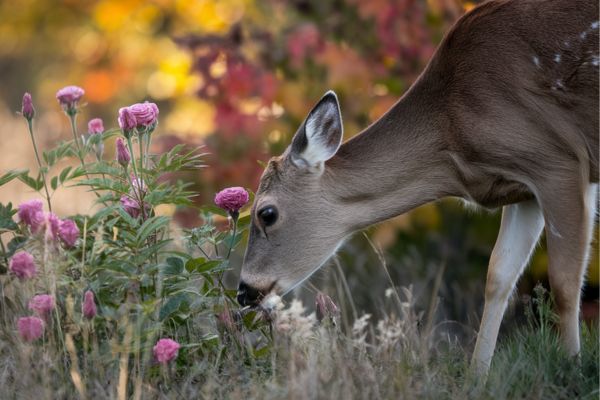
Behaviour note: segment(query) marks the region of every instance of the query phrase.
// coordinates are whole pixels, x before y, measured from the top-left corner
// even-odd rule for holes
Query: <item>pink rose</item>
[[[166,338],[164,338],[159,340],[153,348],[153,352],[156,359],[159,363],[166,364],[176,358],[180,347],[180,344],[173,340]]]
[[[43,205],[41,200],[34,199],[25,202],[19,205],[17,214],[19,218],[19,220],[29,226],[31,231],[34,233],[38,231],[39,227],[43,224],[44,220],[44,215],[42,209]]]
[[[147,189],[147,188],[143,179],[139,178],[137,178],[133,175],[131,175],[132,189],[134,194],[135,192],[140,193],[146,193]],[[132,193],[131,190],[130,193]]]
[[[41,295],[37,295],[32,298],[28,304],[28,308],[36,313],[40,317],[48,317],[55,306],[55,302],[54,297],[50,295],[43,294]]]
[[[140,216],[141,212],[141,208],[137,200],[127,195],[123,195],[120,200],[121,204],[123,208],[131,217],[136,218]],[[151,210],[150,204],[144,202],[145,212],[146,216],[148,216]]]
[[[118,123],[123,132],[126,137],[130,136],[132,131],[136,128],[137,122],[135,117],[128,107],[124,107],[119,109]]]
[[[44,322],[41,318],[37,317],[22,317],[18,320],[17,324],[20,336],[24,341],[31,342],[36,340],[42,337],[44,330]]]
[[[59,225],[58,234],[59,237],[62,241],[66,247],[73,247],[78,239],[80,232],[77,226],[74,221],[67,219],[60,221]]]
[[[93,319],[97,313],[97,308],[95,303],[94,294],[91,290],[87,290],[84,295],[84,299],[82,303],[82,312],[85,318],[89,319]]]
[[[118,163],[123,167],[127,167],[131,159],[130,153],[126,146],[122,138],[117,138],[116,143],[116,155]]]
[[[43,227],[45,227],[45,240],[49,242],[54,242],[58,240],[59,236],[60,220],[55,214],[51,212],[46,212],[48,213],[44,213],[44,220]]]
[[[223,190],[216,194],[214,201],[217,206],[231,213],[237,213],[242,207],[248,203],[249,199],[248,192],[244,188],[240,187],[231,187]]]
[[[137,103],[130,106],[121,108],[119,111],[119,119],[118,117],[119,124],[126,136],[135,128],[144,129],[150,128],[152,130],[156,125],[159,112],[158,108],[155,103],[145,102],[143,103]]]
[[[154,125],[157,121],[157,119],[159,112],[158,108],[155,103],[146,102],[142,103],[137,103],[132,105],[128,107],[132,114],[134,115],[137,122],[137,128],[143,128],[148,127]]]
[[[84,94],[85,92],[81,87],[75,86],[66,86],[58,91],[56,94],[57,99],[65,111],[72,111],[76,106],[78,102]]]
[[[88,122],[88,133],[91,135],[100,134],[104,132],[104,128],[102,119],[98,118],[94,118]]]
[[[37,271],[33,256],[29,253],[25,251],[19,251],[13,255],[9,263],[9,270],[17,276],[21,280],[32,278],[36,275]]]
[[[24,117],[28,120],[34,119],[33,118],[35,114],[35,110],[33,106],[32,99],[30,93],[25,93],[23,97],[22,104],[22,108],[21,112]]]

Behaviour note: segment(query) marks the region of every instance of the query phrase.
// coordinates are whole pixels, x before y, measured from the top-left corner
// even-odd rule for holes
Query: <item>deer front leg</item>
[[[479,375],[486,375],[493,355],[500,326],[510,295],[519,277],[527,263],[539,238],[544,225],[544,219],[538,203],[534,200],[506,206],[503,210],[499,235],[491,256],[488,271],[485,293],[485,302],[483,314],[472,359],[472,369]]]
[[[550,196],[544,206],[545,217],[548,222],[546,232],[549,260],[548,274],[551,288],[560,320],[560,331],[563,342],[568,353],[573,356],[577,355],[580,350],[579,325],[579,315],[580,293],[587,263],[594,222],[597,203],[597,185],[589,185],[583,190],[565,190],[560,195]]]

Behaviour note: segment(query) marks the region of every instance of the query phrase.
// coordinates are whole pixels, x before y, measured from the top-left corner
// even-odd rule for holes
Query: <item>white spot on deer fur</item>
[[[592,55],[591,64],[594,66],[599,66],[600,62],[599,57],[598,55],[594,55],[593,57]]]
[[[556,63],[560,63],[561,59],[561,55],[560,54],[556,54],[555,53],[554,60]]]
[[[599,28],[600,24],[600,21],[596,21],[591,24],[590,29],[594,30]]]
[[[536,56],[534,56],[533,59],[533,63],[534,63],[536,67],[540,67],[540,62],[538,57]]]
[[[582,40],[586,38],[587,36],[588,31],[587,33],[587,31],[583,31],[579,36]]]
[[[563,43],[565,47],[568,47],[566,48],[570,47],[570,45],[569,41],[564,41]]]

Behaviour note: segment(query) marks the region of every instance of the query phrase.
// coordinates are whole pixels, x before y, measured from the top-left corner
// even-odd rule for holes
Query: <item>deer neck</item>
[[[423,94],[413,90],[406,95],[382,117],[361,133],[342,145],[335,156],[327,162],[327,167],[323,176],[323,186],[330,201],[343,205],[344,215],[340,217],[348,220],[348,230],[354,231],[404,213],[426,203],[448,196],[458,195],[460,190],[450,158],[447,153],[442,128],[447,125],[442,114],[430,104],[423,100]]]

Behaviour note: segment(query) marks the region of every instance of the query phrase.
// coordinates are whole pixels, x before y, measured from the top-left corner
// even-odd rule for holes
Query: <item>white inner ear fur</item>
[[[326,101],[319,105],[318,109],[314,110],[309,116],[305,124],[305,133],[307,141],[307,145],[303,152],[294,161],[298,166],[322,169],[323,163],[335,155],[341,144],[342,140],[342,124],[340,111],[336,102],[330,101]],[[332,138],[332,135],[337,136]]]

